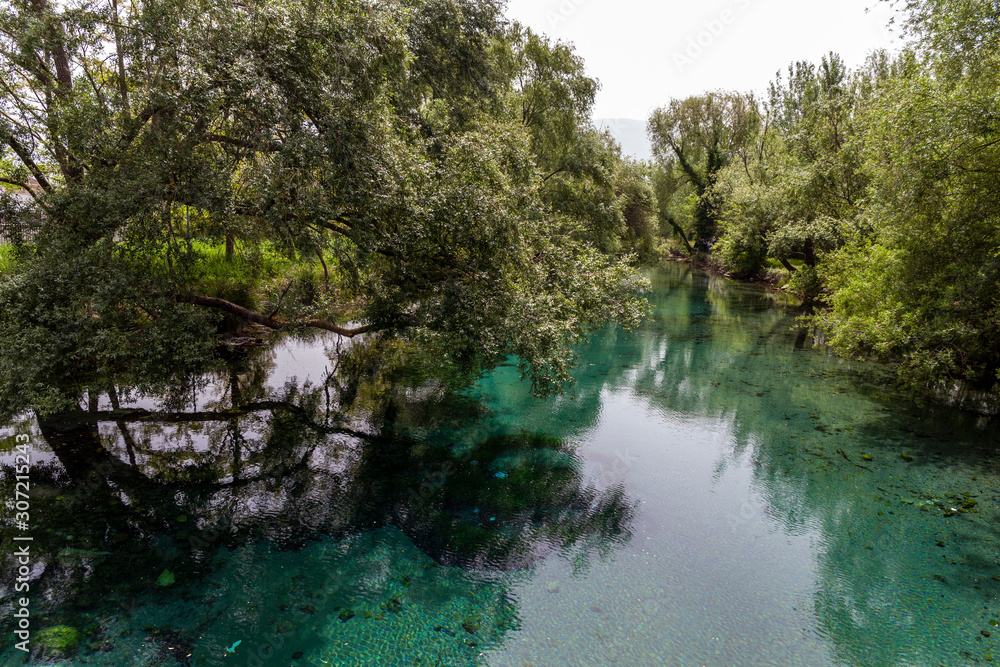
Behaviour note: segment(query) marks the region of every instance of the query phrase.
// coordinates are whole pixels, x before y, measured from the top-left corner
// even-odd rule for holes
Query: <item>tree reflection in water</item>
[[[614,359],[615,365],[599,385],[581,389],[590,393],[625,388],[665,415],[704,416],[728,425],[724,435],[732,444],[716,473],[751,462],[754,489],[761,494],[770,522],[789,535],[816,534],[818,543],[814,606],[817,631],[827,641],[836,664],[869,667],[904,665],[972,664],[1000,654],[990,646],[993,624],[1000,620],[1000,561],[998,557],[1000,502],[996,420],[911,402],[894,388],[887,368],[816,355],[806,330],[797,325],[795,306],[774,307],[783,296],[731,284],[721,288],[716,279],[685,270],[657,276],[651,296],[655,315],[624,345],[615,329],[593,339],[583,358]]]
[[[388,644],[405,654],[456,665],[474,661],[486,646],[497,646],[518,620],[504,583],[557,548],[584,562],[628,541],[634,505],[620,488],[598,489],[584,480],[573,447],[560,440],[536,434],[500,435],[469,444],[456,438],[458,424],[480,419],[482,407],[432,382],[407,386],[407,369],[380,360],[399,360],[399,350],[380,351],[371,343],[334,357],[320,381],[271,381],[278,369],[273,350],[241,354],[166,396],[136,396],[120,387],[90,398],[79,410],[37,420],[36,448],[44,443],[54,456],[33,469],[34,560],[45,568],[31,586],[36,627],[69,626],[82,632],[81,655],[98,652],[108,664],[212,664],[239,638],[264,661],[329,652],[331,643],[351,644],[361,665]],[[165,571],[177,582],[169,586],[156,585]],[[13,470],[5,469],[4,486],[13,487]]]
[[[892,392],[878,368],[820,356],[784,297],[712,280],[681,268],[658,274],[650,296],[654,315],[630,337],[612,326],[595,334],[580,350],[585,363],[569,396],[539,403],[505,368],[483,379],[475,393],[455,394],[406,349],[363,347],[344,357],[326,355],[297,370],[283,351],[321,349],[321,338],[237,358],[164,397],[104,393],[78,411],[38,425],[55,455],[34,468],[33,529],[37,562],[47,564],[32,588],[38,626],[71,625],[81,629],[107,664],[225,664],[225,649],[247,650],[265,665],[328,655],[335,643],[348,664],[379,664],[372,653],[425,660],[423,664],[477,665],[484,650],[499,654],[526,603],[522,574],[550,554],[565,555],[579,570],[616,550],[651,525],[642,547],[688,541],[691,559],[593,567],[630,593],[676,575],[673,588],[656,598],[616,600],[615,626],[639,616],[622,640],[621,655],[652,648],[695,656],[698,627],[732,632],[727,664],[764,656],[757,665],[811,640],[816,663],[857,666],[972,664],[986,660],[998,616],[1000,513],[995,425],[909,404]],[[587,466],[635,435],[643,470],[632,470],[628,490],[654,506],[658,496],[676,492],[663,483],[664,460],[658,449],[693,447],[686,440],[669,443],[659,429],[717,444],[718,462],[709,457],[719,485],[735,481],[735,488],[678,499],[670,527],[639,512],[623,487],[591,484]],[[752,532],[773,533],[777,562],[804,563],[807,605],[766,609],[748,621],[732,610],[725,586],[753,588],[757,580],[739,581],[741,553],[705,552],[703,545],[754,545]],[[608,396],[640,404],[635,434],[610,433],[610,442],[588,441],[607,423]],[[552,628],[576,623],[560,605],[584,600],[567,587],[558,597],[542,591],[544,614],[553,613]],[[781,552],[785,537],[811,543],[802,553]],[[178,583],[158,588],[156,578],[169,569]],[[532,645],[520,655],[571,650]],[[761,586],[788,587],[782,571]],[[766,611],[798,625],[776,626]],[[745,507],[711,503],[724,495]],[[749,600],[780,598],[775,589]],[[571,443],[586,442],[585,460]]]

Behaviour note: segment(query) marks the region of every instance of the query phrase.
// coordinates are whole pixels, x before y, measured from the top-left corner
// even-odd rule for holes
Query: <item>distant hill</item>
[[[596,119],[595,123],[599,129],[607,129],[610,133],[621,145],[625,155],[629,155],[639,160],[652,160],[652,148],[646,133],[646,121],[631,119]]]

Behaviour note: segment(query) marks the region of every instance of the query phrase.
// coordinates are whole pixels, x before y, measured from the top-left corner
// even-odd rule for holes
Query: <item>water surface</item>
[[[80,645],[31,662],[88,665],[458,665],[947,666],[992,663],[1000,616],[1000,462],[996,422],[911,403],[888,389],[886,369],[839,360],[813,348],[806,332],[796,326],[797,304],[781,296],[671,266],[653,274],[652,317],[633,333],[608,326],[583,346],[576,384],[565,397],[535,401],[513,366],[502,367],[462,395],[391,380],[367,381],[364,362],[339,362],[336,337],[294,338],[225,366],[166,396],[100,395],[93,408],[44,422],[29,420],[0,433],[32,436],[33,629],[73,628]],[[14,564],[8,547],[2,576],[5,626],[11,627]],[[3,664],[24,664],[9,634],[4,637]],[[4,543],[18,533],[8,507]],[[6,497],[13,497],[12,472],[4,476]]]

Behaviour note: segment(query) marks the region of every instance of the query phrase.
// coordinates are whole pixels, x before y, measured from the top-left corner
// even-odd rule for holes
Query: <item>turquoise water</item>
[[[943,666],[993,664],[1000,617],[1000,441],[995,421],[912,403],[888,388],[886,370],[827,356],[796,326],[797,304],[779,296],[671,266],[652,274],[651,318],[636,331],[601,330],[582,348],[577,383],[565,397],[535,401],[513,367],[503,367],[458,397],[432,384],[414,387],[350,379],[331,338],[287,339],[272,349],[233,361],[167,396],[115,396],[115,403],[152,412],[112,412],[112,397],[102,393],[93,409],[39,424],[32,419],[0,432],[8,449],[15,431],[32,437],[32,629],[72,628],[79,645],[37,656],[29,664],[117,665],[442,665]],[[13,548],[6,548],[1,576],[5,627],[13,626]],[[2,664],[24,664],[8,632]],[[3,543],[17,533],[7,508]],[[14,497],[9,468],[3,481],[6,498]]]

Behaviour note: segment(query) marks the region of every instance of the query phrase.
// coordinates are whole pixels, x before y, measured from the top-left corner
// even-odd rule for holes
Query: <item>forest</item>
[[[1000,110],[1000,26],[995,2],[908,0],[898,8],[907,46],[898,53],[872,53],[866,65],[851,71],[836,54],[780,71],[765,95],[723,90],[666,102],[647,119],[655,157],[649,164],[632,160],[590,119],[598,86],[571,45],[548,38],[504,18],[504,3],[493,0],[362,0],[70,2],[11,0],[0,16],[0,207],[7,243],[0,245],[0,415],[58,412],[118,383],[153,392],[200,370],[220,345],[272,330],[322,329],[346,337],[375,336],[384,354],[460,386],[513,358],[538,395],[562,392],[571,378],[579,342],[609,321],[634,327],[647,311],[641,267],[684,256],[741,279],[764,279],[801,296],[811,307],[807,322],[840,355],[891,362],[907,385],[948,399],[968,393],[1000,399]]]
[[[836,352],[849,357],[874,358],[895,364],[903,382],[916,390],[960,403],[971,395],[981,404],[996,405],[1000,361],[1000,81],[997,77],[1000,42],[1000,10],[995,2],[908,1],[900,7],[900,26],[909,41],[899,53],[872,52],[864,66],[852,71],[833,52],[818,63],[798,61],[778,73],[764,96],[721,90],[669,103],[652,113],[647,126],[657,159],[652,174],[662,232],[685,254],[711,252],[711,260],[734,277],[763,279],[783,286],[817,305],[809,321]]]

